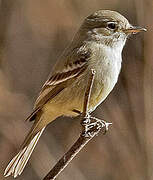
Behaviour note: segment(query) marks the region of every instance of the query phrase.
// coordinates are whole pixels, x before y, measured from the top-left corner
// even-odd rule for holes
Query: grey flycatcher
[[[34,121],[33,125],[30,131],[24,141],[18,154],[11,160],[6,169],[4,175],[7,176],[12,175],[16,177],[21,174],[42,133],[47,125],[58,117],[61,116],[72,116],[70,117],[78,116],[83,110],[84,97],[87,83],[91,69],[94,69],[96,72],[90,99],[89,104],[89,111],[92,112],[101,103],[102,103],[112,90],[117,82],[121,67],[122,58],[121,54],[127,38],[130,34],[134,34],[146,30],[145,28],[137,27],[131,25],[126,18],[117,12],[108,10],[98,10],[86,18],[70,44],[60,57],[58,62],[55,66],[49,79],[45,83],[34,106],[34,110],[31,115],[27,119],[30,121]]]

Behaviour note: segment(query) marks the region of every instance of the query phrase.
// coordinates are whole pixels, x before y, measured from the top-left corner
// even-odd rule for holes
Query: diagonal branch
[[[84,100],[84,104],[83,111],[81,118],[82,131],[80,136],[78,139],[72,146],[64,155],[56,164],[45,177],[43,180],[55,180],[58,175],[64,170],[71,161],[79,152],[93,137],[99,133],[102,128],[104,130],[104,134],[108,129],[108,126],[112,123],[108,123],[102,120],[90,116],[88,112],[88,107],[91,93],[95,75],[96,71],[92,70],[91,71],[85,94]]]
[[[88,106],[90,98],[92,88],[94,80],[95,74],[96,73],[94,69],[91,69],[91,72],[87,86],[84,99],[84,103],[82,116],[85,117],[86,117],[86,116],[88,113]]]

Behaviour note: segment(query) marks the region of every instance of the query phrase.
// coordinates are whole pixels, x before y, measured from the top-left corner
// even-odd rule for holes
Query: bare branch
[[[92,88],[94,80],[95,74],[96,73],[95,70],[92,69],[91,72],[87,86],[85,94],[84,103],[82,116],[85,117],[86,117],[86,116],[88,113],[88,106],[90,98]]]

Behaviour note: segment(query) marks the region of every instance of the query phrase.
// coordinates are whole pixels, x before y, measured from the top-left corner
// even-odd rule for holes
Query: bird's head
[[[146,31],[146,29],[144,28],[138,27],[131,25],[127,19],[123,16],[117,12],[108,10],[98,10],[86,18],[83,23],[80,29],[83,34],[85,33],[89,40],[95,40],[106,45],[111,46],[115,46],[120,44],[124,46],[126,40],[129,34],[135,34],[139,32]]]

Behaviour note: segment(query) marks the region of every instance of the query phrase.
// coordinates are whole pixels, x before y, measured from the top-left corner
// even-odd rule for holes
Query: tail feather
[[[30,142],[29,144],[28,144],[20,150],[18,154],[14,157],[8,165],[6,169],[5,168],[4,176],[6,177],[10,175],[13,175],[15,179],[18,175],[20,175],[21,174],[27,163],[37,143],[39,139],[45,128],[45,127],[42,129],[36,134]]]

